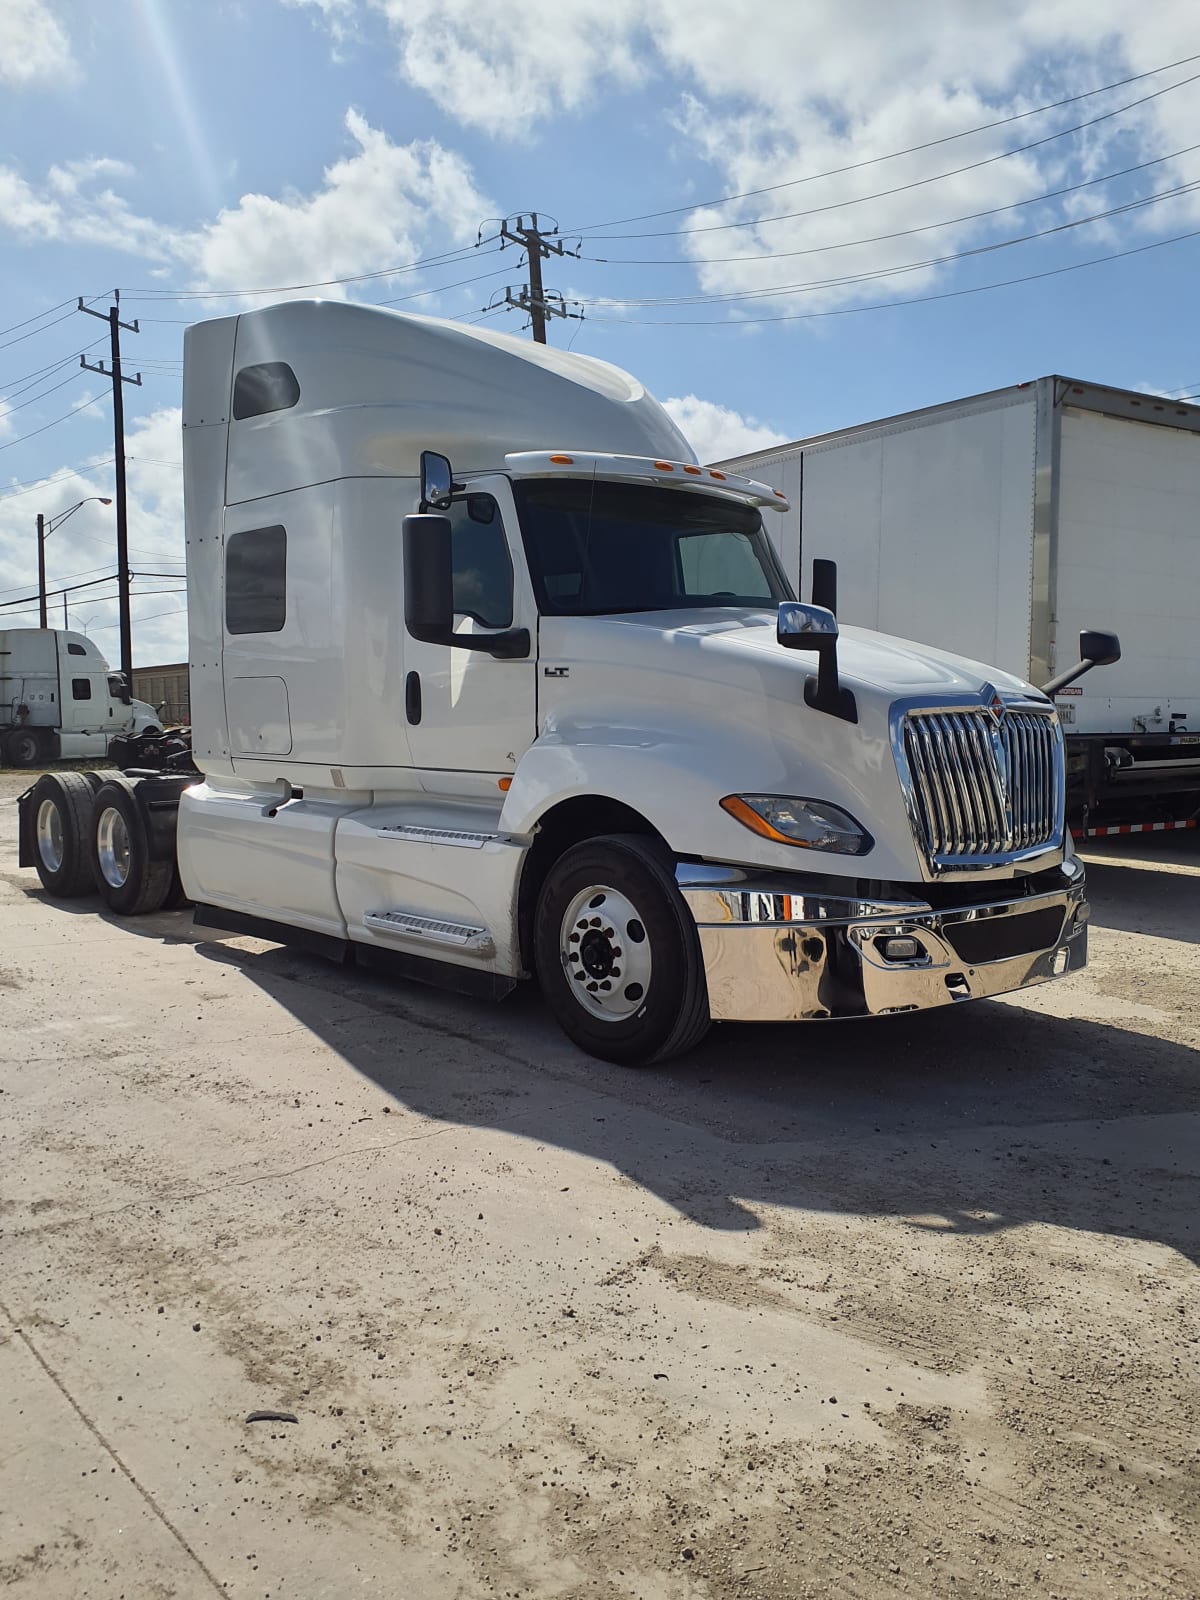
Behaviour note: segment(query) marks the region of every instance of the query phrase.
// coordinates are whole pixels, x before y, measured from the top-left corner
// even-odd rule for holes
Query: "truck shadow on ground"
[[[1129,865],[1116,861],[1088,861],[1088,896],[1093,906],[1094,920],[1102,926],[1126,932],[1164,937],[1188,943],[1200,943],[1200,876],[1195,872],[1172,871],[1169,865]],[[1130,877],[1136,877],[1141,893],[1135,897],[1128,895]],[[1194,863],[1200,867],[1200,854],[1195,854]]]
[[[987,1003],[874,1022],[786,1027],[722,1025],[685,1061],[644,1072],[610,1066],[579,1055],[557,1032],[531,989],[497,1007],[403,985],[277,948],[258,952],[208,939],[197,944],[198,955],[235,966],[390,1100],[443,1123],[493,1129],[604,1162],[704,1227],[749,1231],[763,1226],[762,1207],[898,1216],[943,1232],[992,1233],[1032,1222],[1161,1242],[1195,1258],[1200,1240],[1200,1165],[1191,1114],[1200,1109],[1200,1051],[1116,1026]]]

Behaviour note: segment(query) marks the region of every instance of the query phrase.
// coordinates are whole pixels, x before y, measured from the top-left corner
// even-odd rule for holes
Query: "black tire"
[[[168,910],[176,910],[186,907],[191,904],[184,889],[177,864],[173,867],[170,884],[161,909]]]
[[[78,898],[95,893],[96,886],[92,870],[91,849],[93,789],[85,775],[70,772],[44,774],[34,786],[30,798],[35,865],[44,888],[55,898]]]
[[[151,861],[145,825],[129,779],[111,778],[102,783],[94,796],[90,851],[96,886],[106,907],[117,914],[133,916],[155,912],[163,906],[171,887],[174,861]]]
[[[5,757],[7,764],[15,768],[30,768],[38,765],[42,758],[43,746],[40,734],[35,729],[21,728],[9,733],[4,746]]]
[[[535,965],[545,999],[561,1028],[578,1047],[601,1059],[628,1066],[651,1065],[693,1049],[711,1026],[704,972],[696,927],[676,886],[671,857],[655,839],[638,835],[609,835],[582,842],[565,852],[550,870],[539,895],[534,928]],[[579,977],[580,967],[567,941],[578,937],[563,926],[574,901],[594,886],[628,902],[638,914],[622,927],[606,925],[604,895],[588,899],[586,911],[598,914],[575,925],[584,929],[583,940],[597,939],[590,976]],[[620,1004],[617,992],[628,973],[615,964],[631,956],[634,937],[642,960],[648,950],[652,966],[645,986],[630,984],[623,992],[626,1002],[637,1005],[629,1014],[602,1018],[589,1009],[586,994],[590,987],[597,1007],[607,1002],[596,992],[605,962],[609,962],[608,999]]]

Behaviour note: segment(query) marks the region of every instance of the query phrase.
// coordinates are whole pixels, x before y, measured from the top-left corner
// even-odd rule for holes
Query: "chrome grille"
[[[1062,825],[1063,773],[1062,736],[1056,720],[1048,714],[1010,709],[997,719],[990,710],[916,711],[903,718],[903,747],[910,798],[923,845],[933,865],[943,867],[1020,854],[1057,841]]]

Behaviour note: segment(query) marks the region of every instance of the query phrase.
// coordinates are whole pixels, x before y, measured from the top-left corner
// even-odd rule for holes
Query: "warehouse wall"
[[[179,723],[190,724],[190,706],[188,664],[182,663],[133,669],[133,681],[132,690],[134,697],[157,707],[164,702],[162,713],[164,727]]]

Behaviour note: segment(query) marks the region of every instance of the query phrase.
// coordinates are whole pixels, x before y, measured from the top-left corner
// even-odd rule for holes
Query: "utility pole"
[[[529,280],[516,294],[510,289],[505,290],[505,302],[529,312],[534,341],[546,345],[546,321],[548,317],[575,318],[582,320],[581,313],[568,312],[562,295],[547,296],[543,290],[542,261],[553,255],[578,257],[578,251],[568,251],[561,239],[549,237],[539,228],[538,213],[530,213],[528,223],[524,214],[518,215],[511,226],[507,218],[501,225],[501,240],[521,246],[527,253]]]
[[[133,333],[139,332],[139,321],[123,322],[119,316],[119,290],[114,290],[114,303],[106,314],[92,310],[79,297],[78,310],[108,321],[110,330],[111,370],[102,362],[92,365],[81,355],[81,368],[110,377],[112,381],[113,397],[119,621],[121,667],[127,686],[132,687],[132,658],[126,481],[124,438],[123,384],[128,383],[141,387],[142,381],[140,370],[133,379],[122,374],[119,333],[122,328]]]
[[[44,515],[38,512],[37,519],[39,592],[40,619],[39,626],[43,630],[48,627],[47,606],[47,593],[44,542],[45,538]]]

